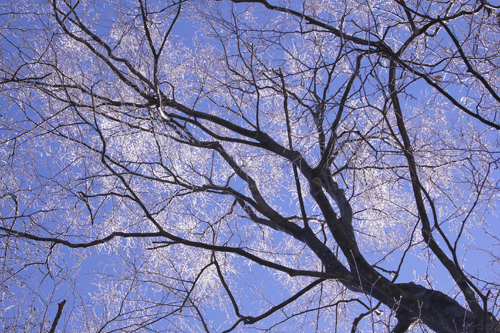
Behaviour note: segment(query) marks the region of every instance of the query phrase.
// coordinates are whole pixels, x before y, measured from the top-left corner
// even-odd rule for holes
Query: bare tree
[[[255,0],[193,1],[163,1],[27,0],[2,2],[1,27],[0,210],[2,323],[5,332],[90,332],[242,331],[248,328],[265,331],[358,332],[499,332],[498,236],[494,218],[500,192],[498,166],[500,155],[500,8],[487,1],[335,1],[306,0],[298,2]]]

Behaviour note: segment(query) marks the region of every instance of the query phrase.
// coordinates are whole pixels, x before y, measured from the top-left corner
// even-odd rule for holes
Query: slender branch
[[[421,191],[419,178],[410,140],[406,128],[396,86],[396,63],[391,60],[389,75],[389,88],[394,111],[398,128],[403,141],[403,151],[407,161],[411,179],[413,192],[415,201],[422,224],[422,236],[433,252],[450,273],[457,284],[465,296],[468,303],[472,310],[476,315],[481,314],[483,310],[480,306],[475,297],[474,292],[468,285],[460,269],[448,257],[433,238],[429,218],[427,214]]]
[[[134,233],[114,232],[104,238],[85,243],[75,243],[54,237],[42,237],[23,232],[13,230],[0,226],[0,230],[5,232],[11,236],[45,242],[63,245],[72,248],[86,248],[102,244],[108,242],[116,237],[131,238],[144,238],[163,237],[172,240],[172,242],[163,242],[171,245],[180,244],[197,248],[226,253],[233,253],[244,257],[261,265],[281,271],[291,276],[304,276],[334,279],[339,279],[348,282],[359,281],[352,275],[335,272],[323,272],[294,269],[268,261],[239,248],[215,245],[199,242],[187,240],[164,231],[152,233]]]
[[[324,279],[318,279],[311,283],[307,286],[289,298],[277,305],[272,307],[267,311],[257,317],[247,316],[241,318],[236,322],[228,329],[222,332],[227,333],[233,331],[242,321],[246,325],[253,324],[271,315],[277,311],[283,308],[292,303],[300,297],[321,283],[325,281]]]

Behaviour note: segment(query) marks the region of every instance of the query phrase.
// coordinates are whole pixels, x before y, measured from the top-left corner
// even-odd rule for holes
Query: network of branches
[[[412,0],[351,1],[347,0],[164,0],[5,0],[0,3],[0,325],[4,332],[256,332],[500,332],[499,231],[496,213],[499,198],[500,120],[500,4],[487,0],[428,1]]]

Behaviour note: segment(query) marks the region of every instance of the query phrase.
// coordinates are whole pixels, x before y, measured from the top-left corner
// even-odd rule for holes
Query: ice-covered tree
[[[500,7],[486,0],[470,1],[226,0],[222,1],[84,0],[6,0],[1,3],[0,28],[0,157],[1,321],[4,332],[210,332],[255,330],[285,332],[499,332],[499,242],[495,216],[499,197],[500,121]]]

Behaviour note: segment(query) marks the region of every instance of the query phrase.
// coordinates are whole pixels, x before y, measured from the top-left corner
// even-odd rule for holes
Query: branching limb
[[[248,316],[242,317],[232,325],[232,327],[222,332],[226,333],[233,331],[242,321],[246,325],[250,325],[255,323],[271,315],[277,311],[283,308],[292,303],[300,297],[318,285],[325,281],[324,279],[318,279],[311,283],[307,286],[289,298],[260,315],[256,317]]]
[[[483,311],[477,301],[473,291],[464,278],[462,270],[452,262],[433,238],[429,218],[425,206],[424,200],[422,196],[415,158],[414,157],[410,140],[406,128],[396,86],[396,64],[393,60],[391,63],[389,77],[389,88],[398,127],[402,140],[403,145],[402,148],[407,161],[412,182],[413,193],[418,211],[422,224],[422,236],[433,252],[450,273],[457,284],[466,297],[466,299],[473,312],[478,315]]]

